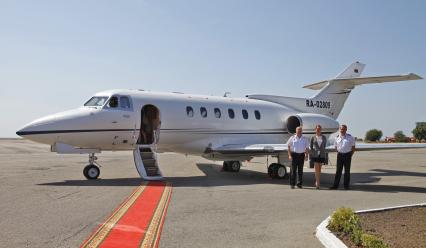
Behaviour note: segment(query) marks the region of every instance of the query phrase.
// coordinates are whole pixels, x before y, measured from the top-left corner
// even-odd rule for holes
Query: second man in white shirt
[[[288,145],[288,152],[289,160],[292,161],[290,176],[290,183],[292,190],[296,184],[296,174],[298,175],[297,186],[298,188],[302,188],[303,172],[304,161],[308,159],[308,155],[309,141],[307,138],[302,135],[302,127],[296,127],[296,134],[290,137],[287,143]]]

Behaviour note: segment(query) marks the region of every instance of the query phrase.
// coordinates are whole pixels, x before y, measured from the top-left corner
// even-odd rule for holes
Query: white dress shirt
[[[341,153],[347,153],[352,151],[352,147],[355,146],[355,141],[354,137],[349,134],[346,133],[343,137],[339,134],[335,139],[335,140],[334,144],[337,149],[338,152]]]
[[[316,136],[317,142],[319,147],[320,145],[321,147],[321,145],[323,141],[323,140],[322,136]]]
[[[300,138],[295,135],[294,135],[290,137],[287,143],[290,147],[290,152],[297,153],[303,153],[308,149],[310,144],[309,143],[308,139],[306,137],[302,136]]]

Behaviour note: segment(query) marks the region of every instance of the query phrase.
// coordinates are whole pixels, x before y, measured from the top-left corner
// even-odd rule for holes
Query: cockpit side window
[[[104,105],[108,98],[109,97],[100,96],[97,96],[93,97],[84,104],[84,106],[89,106],[100,107]]]
[[[108,106],[108,107],[113,108],[114,108],[118,107],[118,98],[116,96],[112,96],[109,101]]]
[[[126,96],[121,96],[120,99],[120,107],[124,109],[130,109],[131,107],[130,101],[128,97]]]

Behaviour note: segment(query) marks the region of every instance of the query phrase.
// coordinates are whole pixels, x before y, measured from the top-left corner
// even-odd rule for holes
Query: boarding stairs
[[[158,165],[157,156],[155,150],[155,145],[137,145],[133,152],[134,158],[135,166],[139,174],[143,179],[148,180],[161,180],[163,179],[161,171]]]

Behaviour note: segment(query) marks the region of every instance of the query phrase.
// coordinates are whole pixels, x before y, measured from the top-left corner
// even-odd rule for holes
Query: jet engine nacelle
[[[298,114],[290,115],[286,120],[286,126],[289,133],[294,134],[297,127],[302,125],[303,129],[303,132],[311,132],[309,133],[315,132],[315,127],[319,124],[322,128],[322,132],[333,133],[339,130],[339,123],[335,120],[327,116],[318,114],[308,113],[302,113]]]

